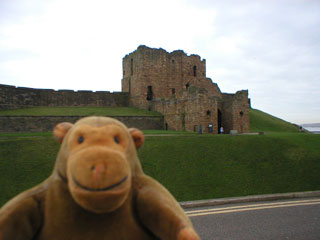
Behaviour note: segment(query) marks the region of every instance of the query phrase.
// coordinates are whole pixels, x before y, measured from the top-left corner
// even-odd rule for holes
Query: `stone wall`
[[[249,103],[248,94],[248,90],[237,91],[236,94],[223,94],[222,121],[222,125],[224,128],[225,132],[229,133],[231,129],[232,130],[237,130],[239,133],[250,132]]]
[[[40,106],[92,106],[125,107],[129,106],[129,93],[118,92],[112,93],[104,91],[99,91],[95,92],[89,91],[83,91],[61,90],[56,91],[51,89],[40,89],[26,88],[4,85],[0,85],[0,109],[13,109],[25,107]]]
[[[210,123],[212,125],[213,133],[218,133],[217,114],[218,107],[218,103],[217,99],[213,97],[209,97],[206,90],[199,88],[195,87],[191,87],[187,90],[180,92],[179,96],[164,100],[153,100],[153,110],[163,113],[164,117],[165,127],[167,123],[168,129],[176,130],[199,131],[200,126],[201,124],[203,132],[209,132],[208,127]]]
[[[40,117],[36,116],[2,116],[0,119],[0,132],[47,132],[52,131],[55,126],[59,123],[64,122],[69,122],[73,123],[82,117],[80,116],[44,116]],[[163,129],[164,125],[164,121],[162,116],[140,116],[142,117],[136,116],[132,117],[126,116],[113,117],[122,122],[128,127],[134,127],[142,130],[155,129]]]

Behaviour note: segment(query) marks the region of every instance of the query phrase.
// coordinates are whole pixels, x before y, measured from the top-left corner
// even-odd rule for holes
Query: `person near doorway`
[[[199,134],[202,134],[202,125],[200,123],[199,130]]]
[[[220,130],[220,134],[223,134],[224,133],[224,129],[221,125]]]

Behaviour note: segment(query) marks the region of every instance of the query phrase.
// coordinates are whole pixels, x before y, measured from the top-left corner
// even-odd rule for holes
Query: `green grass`
[[[299,130],[297,126],[285,121],[273,116],[259,110],[253,109],[249,109],[250,121],[250,131],[253,132],[299,132]]]
[[[276,134],[249,136],[199,136],[168,138],[164,137],[148,137],[145,145],[139,153],[146,173],[157,179],[164,185],[181,201],[262,194],[316,190],[320,190],[320,180],[319,176],[320,166],[320,135],[302,134],[288,133],[290,134]]]
[[[54,141],[52,136],[36,137],[31,136],[18,139],[10,139],[0,140],[0,187],[1,191],[0,198],[0,206],[10,198],[22,191],[27,189],[39,183],[50,175],[54,165],[55,157],[59,148],[58,144]]]
[[[142,130],[144,134],[151,135],[197,135],[197,133],[195,132],[180,131],[168,130]]]
[[[52,136],[52,132],[40,132],[24,133],[16,132],[14,133],[0,133],[0,140],[3,139],[12,138],[16,138],[31,137]]]
[[[179,201],[262,194],[316,190],[320,190],[320,135],[296,133],[280,133],[275,134],[248,136],[213,135],[165,136],[152,136],[146,137],[145,145],[139,150],[139,157],[146,173],[156,179],[169,189]],[[37,184],[49,176],[52,170],[59,145],[53,140],[52,136],[27,136],[22,138],[6,139],[0,139],[0,183],[1,187],[0,206],[9,199],[20,192]]]
[[[156,179],[169,189],[179,201],[206,199],[249,195],[320,190],[320,135],[299,133],[293,125],[257,110],[250,110],[252,132],[259,132],[264,131],[269,133],[264,135],[240,135],[236,136],[224,135],[200,135],[193,133],[154,130],[144,131],[145,134],[159,136],[147,136],[144,145],[139,151],[139,157],[146,173]],[[16,133],[14,134],[0,134],[0,206],[18,193],[39,183],[51,174],[59,146],[54,140],[51,133],[42,133],[22,134]],[[161,136],[161,134],[170,134],[174,136]]]
[[[92,115],[101,116],[161,116],[161,114],[157,112],[144,110],[143,109],[124,107],[115,107],[117,108],[109,107],[33,107],[31,108],[27,108],[11,110],[0,110],[0,116],[88,116]]]

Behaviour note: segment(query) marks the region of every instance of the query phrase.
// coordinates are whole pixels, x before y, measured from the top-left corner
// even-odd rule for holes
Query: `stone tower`
[[[226,133],[234,129],[241,133],[249,131],[249,110],[248,90],[239,91],[235,94],[228,94],[222,93],[216,83],[213,83],[211,79],[206,77],[206,62],[197,55],[193,55],[187,56],[183,51],[179,50],[169,53],[162,49],[155,49],[144,46],[139,46],[137,50],[127,55],[123,59],[123,69],[122,92],[128,92],[130,96],[130,105],[136,107],[161,112],[165,118],[165,129],[197,131],[201,128],[205,132],[209,132],[218,133],[221,126],[223,126]]]

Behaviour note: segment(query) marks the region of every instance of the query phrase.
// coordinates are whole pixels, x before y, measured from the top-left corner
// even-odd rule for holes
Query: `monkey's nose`
[[[94,179],[98,179],[97,180],[104,174],[105,174],[106,170],[106,168],[105,164],[101,163],[96,163],[98,164],[95,164],[91,166],[91,170],[93,174]]]

